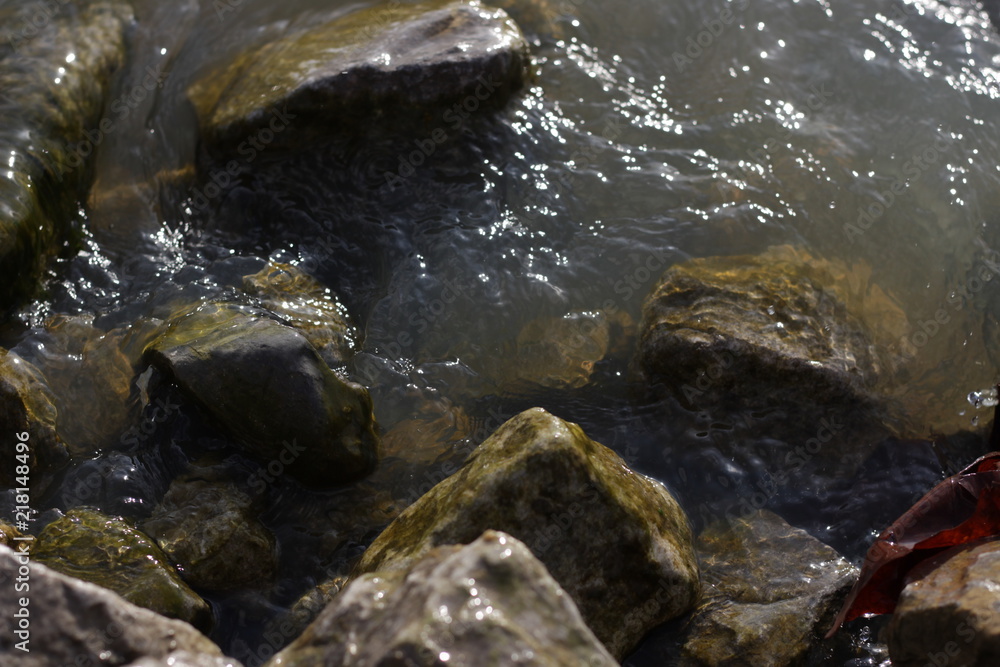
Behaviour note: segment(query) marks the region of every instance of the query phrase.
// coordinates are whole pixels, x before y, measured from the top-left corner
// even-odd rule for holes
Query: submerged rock
[[[907,585],[900,596],[889,627],[888,642],[890,656],[894,667],[922,667],[927,664],[967,667],[990,667],[1000,662],[1000,539],[950,549],[910,573]]]
[[[246,447],[249,454],[266,466],[273,476],[286,472],[307,485],[324,486],[357,479],[371,472],[377,461],[379,444],[370,396],[363,386],[342,380],[326,364],[306,338],[295,329],[231,305],[209,304],[173,318],[164,334],[147,347],[148,359],[171,378],[217,422]]]
[[[713,666],[745,664],[761,667],[783,667],[802,664],[809,651],[827,629],[857,576],[857,571],[834,550],[770,512],[761,511],[744,519],[718,522],[707,528],[698,538],[696,546],[702,566],[703,593],[699,606],[688,622],[680,664],[686,666]]]
[[[366,124],[378,117],[408,118],[420,122],[430,112],[443,113],[440,127],[467,116],[471,106],[498,108],[525,82],[529,60],[528,47],[517,25],[501,10],[488,8],[477,2],[434,2],[420,4],[390,3],[361,10],[261,46],[195,84],[187,91],[200,119],[203,143],[213,152],[226,156],[250,138],[271,149],[281,146],[304,146],[357,124]]]
[[[632,472],[614,452],[588,438],[580,428],[535,407],[506,422],[474,451],[461,470],[438,484],[396,518],[366,551],[351,576],[409,568],[434,546],[470,543],[487,529],[505,531],[525,543],[576,602],[585,621],[613,655],[621,658],[652,626],[686,612],[695,602],[699,589],[698,571],[686,516],[669,492],[659,483]]]
[[[190,480],[175,480],[150,519],[141,525],[180,569],[182,578],[196,588],[210,590],[228,590],[267,584],[273,577],[277,566],[275,541],[272,535],[251,513],[252,500],[230,484],[194,479]]]
[[[314,665],[353,665],[359,667],[393,664],[430,667],[443,664],[470,667],[487,664],[498,666],[529,664],[549,667],[612,666],[617,664],[584,623],[574,603],[523,543],[503,533],[488,531],[467,546],[443,546],[432,549],[406,569],[363,576],[352,581],[320,615],[305,633],[268,663],[269,667],[302,667]]]
[[[263,307],[279,316],[292,326],[301,331],[331,367],[343,366],[353,356],[358,336],[356,329],[350,321],[346,307],[340,303],[330,290],[297,267],[287,264],[270,262],[261,272],[243,277],[243,287],[246,292],[257,297]]]
[[[16,354],[0,348],[0,432],[7,434],[0,439],[0,453],[10,464],[0,466],[0,484],[6,488],[23,488],[26,484],[37,493],[43,492],[51,481],[51,475],[69,461],[68,449],[56,431],[57,412],[53,396],[40,372]],[[27,448],[23,447],[19,447],[19,443],[27,443]],[[25,466],[19,472],[18,465]]]
[[[31,292],[47,257],[56,253],[72,224],[88,176],[86,164],[113,120],[101,117],[113,74],[123,63],[125,54],[124,33],[133,16],[128,3],[109,0],[73,2],[62,2],[44,6],[47,14],[40,14],[40,5],[11,3],[0,11],[0,115],[4,120],[0,133],[0,151],[4,156],[6,176],[0,179],[0,263],[6,275],[0,283],[0,312]],[[49,16],[40,26],[32,17]]]
[[[81,508],[72,510],[43,529],[32,549],[32,558],[66,575],[81,579],[114,591],[130,602],[169,617],[185,621],[203,629],[211,625],[212,617],[209,605],[183,582],[165,555],[153,540],[121,518],[108,516],[94,510]]]
[[[30,624],[28,652],[18,649],[17,620],[15,614],[21,609],[19,596],[12,593],[0,595],[0,663],[29,667],[50,667],[54,665],[97,665],[120,666],[135,662],[148,667],[161,664],[182,665],[189,664],[169,662],[169,658],[195,656],[202,661],[191,663],[193,667],[206,667],[222,655],[217,646],[187,623],[167,618],[128,602],[109,590],[59,573],[43,565],[30,561]],[[0,580],[11,583],[19,574],[19,556],[13,551],[0,545]],[[235,661],[228,660],[223,663],[239,667]]]

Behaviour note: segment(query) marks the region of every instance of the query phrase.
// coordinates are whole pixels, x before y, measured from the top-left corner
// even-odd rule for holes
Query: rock
[[[125,55],[124,32],[132,20],[132,10],[126,2],[98,0],[47,5],[41,15],[49,18],[38,26],[39,6],[14,3],[0,10],[0,117],[4,117],[4,128],[0,133],[0,151],[4,156],[6,176],[0,180],[0,263],[5,269],[5,278],[0,284],[0,311],[9,308],[31,292],[47,257],[56,253],[68,234],[88,177],[86,165],[108,123],[113,124],[113,118],[101,116],[114,72],[121,66]]]
[[[901,595],[889,626],[888,637],[889,653],[894,667],[923,667],[928,664],[956,667],[992,667],[1000,662],[1000,540],[993,537],[991,541],[949,549],[936,558],[912,571]]]
[[[127,428],[133,367],[121,350],[122,331],[105,332],[93,326],[93,316],[60,316],[45,321],[46,331],[36,339],[36,345],[44,350],[36,362],[52,391],[59,416],[59,432],[73,457],[83,457],[119,443],[122,433]]]
[[[439,125],[447,125],[450,115],[467,114],[471,103],[455,110],[447,108],[473,99],[476,108],[499,108],[527,80],[529,59],[528,47],[519,29],[503,10],[487,8],[478,2],[433,2],[419,4],[391,3],[360,10],[261,46],[193,85],[187,92],[198,114],[204,145],[215,154],[232,157],[237,145],[253,136],[270,151],[282,146],[306,146],[318,139],[379,117],[424,119],[428,113],[444,118]]]
[[[802,664],[807,654],[827,629],[857,576],[857,570],[834,550],[803,531],[790,526],[779,516],[765,510],[732,522],[724,520],[711,525],[699,536],[696,545],[701,565],[703,589],[701,602],[687,624],[680,665],[709,666],[748,664],[757,667],[782,667]]]
[[[247,453],[262,463],[274,476],[286,471],[305,485],[322,486],[353,480],[370,473],[378,458],[378,440],[370,396],[363,386],[343,380],[329,368],[301,332],[265,317],[253,314],[231,305],[208,304],[174,318],[163,335],[146,348],[149,361],[170,377],[218,423],[247,448]]]
[[[91,509],[79,508],[70,511],[44,528],[32,548],[32,558],[59,572],[112,590],[130,602],[169,617],[185,621],[205,630],[211,625],[212,617],[209,605],[182,581],[166,556],[153,540],[121,518],[108,516]]]
[[[343,366],[353,355],[358,339],[358,333],[350,321],[346,307],[338,301],[331,291],[297,267],[287,264],[270,262],[261,272],[243,277],[243,287],[246,292],[257,297],[263,307],[280,317],[303,334],[331,367]]]
[[[241,663],[231,658],[192,653],[187,651],[176,651],[165,657],[144,657],[127,665],[126,667],[241,667]]]
[[[166,618],[128,602],[109,590],[59,573],[43,565],[30,561],[30,604],[30,639],[27,652],[17,649],[15,643],[21,641],[15,631],[15,613],[21,608],[19,595],[12,594],[0,595],[0,663],[29,667],[49,667],[53,665],[103,665],[115,667],[144,659],[167,659],[176,655],[203,656],[207,658],[222,657],[218,647],[186,622]],[[19,555],[0,545],[0,581],[7,587],[19,574]],[[199,667],[213,663],[195,663]],[[156,663],[143,663],[149,667]]]
[[[488,531],[467,546],[442,546],[431,550],[404,570],[365,575],[354,580],[298,639],[267,663],[269,667],[290,667],[322,664],[368,666],[395,664],[430,667],[443,664],[472,667],[477,665],[600,666],[617,664],[585,624],[571,599],[523,543],[504,533]]]
[[[0,438],[0,453],[6,460],[27,467],[20,469],[15,465],[0,466],[0,485],[9,488],[22,488],[24,479],[28,478],[28,486],[36,494],[42,493],[49,485],[52,475],[69,461],[69,451],[56,431],[57,413],[53,396],[40,372],[16,354],[0,348],[0,433],[7,434]],[[26,441],[28,445],[26,453],[19,445]]]
[[[15,538],[23,537],[23,534],[12,525],[0,519],[0,545],[3,545],[16,550],[18,542]]]
[[[615,453],[588,438],[578,426],[559,419],[537,407],[520,414],[505,423],[472,453],[464,466],[403,511],[367,549],[351,576],[409,568],[434,546],[470,543],[487,529],[505,531],[525,543],[575,601],[585,621],[613,655],[623,657],[652,626],[686,612],[696,601],[700,584],[686,516],[669,492],[659,483],[631,471]]]
[[[894,333],[906,330],[906,318],[889,297],[868,285],[874,305],[864,305],[857,293],[860,287],[849,285],[848,267],[818,260],[803,252],[781,247],[758,256],[720,257],[691,260],[668,270],[644,304],[640,340],[633,365],[636,383],[650,400],[678,403],[690,412],[709,415],[705,420],[732,423],[742,415],[745,421],[759,420],[752,434],[797,444],[816,437],[823,446],[809,449],[810,457],[819,451],[838,460],[852,443],[876,442],[894,434],[901,415],[886,394],[904,360]],[[775,451],[771,466],[786,468],[786,451]],[[846,458],[837,464],[845,470],[857,462]]]
[[[175,480],[150,519],[141,525],[179,568],[183,579],[195,588],[210,590],[230,590],[267,584],[273,577],[277,566],[275,541],[272,535],[251,513],[252,500],[231,484],[217,483],[199,479]]]

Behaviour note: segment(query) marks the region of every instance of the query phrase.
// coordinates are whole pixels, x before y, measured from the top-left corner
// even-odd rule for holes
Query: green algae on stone
[[[698,607],[687,622],[680,663],[684,667],[709,667],[744,663],[758,667],[788,667],[800,665],[828,627],[857,576],[857,570],[833,549],[769,511],[759,511],[743,519],[716,522],[704,530],[695,544],[702,567],[703,595]]]
[[[6,310],[31,293],[47,258],[56,253],[69,232],[88,178],[86,165],[101,131],[100,124],[111,120],[101,116],[115,71],[122,65],[125,54],[125,30],[132,20],[132,10],[126,2],[98,0],[51,4],[52,17],[42,25],[28,24],[23,18],[37,12],[38,5],[26,3],[23,11],[14,6],[0,9],[0,114],[0,152],[4,157],[4,172],[0,179],[0,263],[6,275],[0,283],[0,311]]]
[[[0,544],[16,550],[18,541],[16,538],[23,537],[23,535],[17,528],[3,520],[0,520]]]
[[[243,290],[258,298],[262,306],[302,332],[331,367],[343,366],[353,355],[358,336],[356,329],[351,322],[346,308],[329,289],[294,265],[271,262],[259,272],[243,278]]]
[[[227,155],[248,138],[266,131],[269,146],[308,146],[311,142],[380,117],[423,119],[429,114],[440,119],[451,105],[473,98],[477,107],[499,108],[528,79],[529,49],[520,31],[506,13],[475,2],[437,1],[420,4],[390,3],[362,9],[274,41],[241,56],[193,85],[187,92],[199,116],[203,142],[210,151]],[[449,123],[447,115],[438,125]]]
[[[274,475],[286,472],[307,485],[320,487],[357,479],[371,472],[377,462],[379,442],[371,399],[365,387],[342,379],[330,369],[302,333],[262,315],[249,312],[234,305],[208,304],[182,312],[169,322],[164,333],[147,347],[147,358],[201,406],[207,414],[245,447],[248,455],[258,460]]]
[[[526,544],[577,604],[585,621],[613,655],[623,657],[651,627],[686,612],[695,603],[699,590],[698,568],[686,515],[663,485],[630,470],[614,452],[588,438],[581,428],[537,408],[525,411],[504,424],[472,453],[462,468],[434,487],[397,517],[365,552],[351,576],[409,567],[434,546],[470,543],[487,529],[505,531]]]
[[[188,667],[239,667],[239,662],[229,660],[221,664],[207,660],[221,657],[221,651],[213,642],[185,622],[169,618],[132,604],[110,590],[63,574],[32,559],[30,574],[30,640],[28,653],[15,646],[16,613],[21,608],[18,594],[0,595],[0,632],[6,639],[0,643],[0,664],[21,667],[40,667],[92,665],[120,666],[125,665]],[[20,557],[10,549],[0,546],[0,580],[10,582],[20,575]],[[184,662],[188,656],[198,656],[199,662]]]
[[[28,487],[37,493],[43,492],[51,480],[51,476],[69,461],[69,453],[57,430],[57,411],[54,398],[39,370],[12,352],[0,348],[0,434],[0,453],[9,463],[0,467],[0,484],[7,488],[22,487],[24,478],[28,478]],[[18,452],[18,442],[25,442],[24,433],[27,437],[28,452]],[[28,475],[18,474],[15,464],[26,465]],[[19,455],[25,455],[24,459],[14,458]]]
[[[267,584],[273,577],[277,566],[275,541],[272,535],[251,513],[251,499],[230,484],[196,479],[174,481],[151,517],[142,524],[143,529],[151,536],[178,567],[182,578],[195,588],[209,590],[230,590]]]
[[[212,615],[209,606],[178,575],[168,558],[152,539],[122,518],[109,516],[92,509],[76,508],[49,524],[40,532],[32,549],[32,558],[63,574],[81,579],[114,591],[130,602],[168,617],[183,620],[203,630],[211,625]]]
[[[525,545],[508,534],[488,531],[466,546],[440,546],[429,551],[405,569],[365,575],[353,580],[298,639],[267,663],[268,667],[299,667],[348,664],[363,667],[394,664],[404,655],[406,666],[433,667],[443,663],[462,666],[487,665],[501,667],[528,664],[544,667],[611,667],[617,663],[587,627],[572,600]]]

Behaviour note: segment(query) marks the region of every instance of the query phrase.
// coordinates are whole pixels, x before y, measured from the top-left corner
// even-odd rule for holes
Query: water
[[[590,388],[523,397],[483,398],[470,384],[471,368],[508,353],[521,328],[535,318],[604,309],[637,321],[643,299],[665,267],[691,257],[754,253],[785,243],[852,267],[852,291],[875,309],[885,300],[908,315],[912,328],[896,340],[912,357],[892,391],[921,417],[906,438],[974,428],[965,397],[997,381],[1000,245],[995,218],[1000,194],[1000,38],[976,3],[888,0],[623,2],[521,0],[510,9],[529,33],[537,63],[536,81],[496,116],[453,126],[441,118],[449,138],[394,188],[384,174],[404,172],[420,138],[373,132],[285,162],[260,151],[253,173],[206,200],[185,181],[196,155],[196,121],[183,93],[199,76],[241,49],[327,15],[366,5],[313,0],[161,3],[139,0],[131,63],[113,95],[133,93],[152,69],[162,84],[135,104],[97,148],[95,187],[79,213],[86,233],[83,252],[53,264],[46,295],[0,329],[0,341],[47,369],[80,362],[71,350],[56,352],[43,323],[53,315],[91,315],[98,330],[132,337],[126,356],[135,364],[146,322],[182,299],[235,295],[244,275],[258,271],[268,258],[299,263],[336,291],[363,332],[363,349],[350,370],[372,388],[379,421],[388,429],[428,399],[465,406],[474,435],[412,473],[415,489],[506,417],[540,404],[619,451],[633,466],[670,484],[699,527],[705,519],[764,489],[765,505],[858,560],[878,532],[932,484],[974,454],[981,441],[960,436],[934,446],[907,440],[881,445],[851,478],[768,487],[769,465],[750,448],[734,456],[718,443],[739,439],[739,416],[695,433],[634,410],[627,387],[628,348],[598,365]],[[366,504],[348,490],[314,495],[280,483],[270,493],[264,519],[280,540],[285,576],[267,590],[211,599],[224,620],[212,638],[247,663],[262,626],[317,580],[348,563],[377,532],[379,522],[337,541],[322,531],[334,508]],[[46,501],[63,509],[79,500],[142,517],[195,452],[225,452],[225,445],[193,411],[180,410],[139,444],[111,437],[100,456],[122,471],[85,499],[60,491]],[[855,627],[825,664],[877,664],[876,623]],[[135,388],[123,429],[150,418]],[[663,646],[652,640],[630,664],[653,664]],[[79,389],[64,400],[72,412],[93,398]],[[90,474],[85,462],[67,474],[67,483]]]

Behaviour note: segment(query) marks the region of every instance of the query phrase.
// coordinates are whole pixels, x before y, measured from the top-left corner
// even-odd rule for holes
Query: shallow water
[[[738,440],[740,417],[692,431],[634,411],[627,386],[627,352],[599,364],[591,388],[517,398],[479,398],[467,368],[507,353],[521,328],[534,318],[601,309],[638,319],[642,301],[664,268],[690,257],[754,253],[787,243],[853,267],[855,293],[875,308],[887,297],[914,325],[903,341],[914,357],[892,391],[922,414],[908,438],[973,428],[975,413],[964,397],[994,382],[998,345],[1000,235],[994,217],[1000,206],[1000,80],[1000,37],[977,4],[890,0],[622,2],[522,0],[512,11],[533,41],[537,79],[496,116],[467,122],[441,117],[447,140],[426,157],[417,138],[376,133],[330,144],[294,160],[276,161],[264,149],[254,155],[255,170],[216,194],[187,185],[183,175],[196,157],[196,121],[183,93],[197,77],[247,45],[366,3],[250,0],[161,3],[139,0],[130,67],[118,81],[115,97],[128,96],[128,111],[97,147],[94,193],[81,209],[85,251],[54,264],[46,299],[28,306],[0,332],[0,342],[49,369],[61,359],[41,326],[53,314],[91,314],[98,329],[111,330],[162,313],[181,297],[228,295],[270,258],[301,264],[342,297],[363,333],[363,352],[349,370],[372,389],[378,419],[387,428],[408,415],[407,386],[465,405],[475,424],[470,442],[527,406],[542,405],[620,452],[631,465],[670,484],[697,526],[752,497],[858,560],[873,537],[921,492],[975,452],[977,441],[954,439],[950,445],[882,445],[852,478],[813,482],[805,476],[770,487],[768,464],[749,447],[736,456],[718,442]],[[317,526],[342,500],[338,494],[305,494],[290,485],[273,488],[266,522],[280,539],[285,577],[267,591],[212,600],[224,620],[212,638],[250,665],[263,619],[276,615],[321,575],[356,556],[377,530],[336,543],[335,556],[316,555],[328,545]],[[139,442],[104,447],[118,471],[99,492],[66,492],[98,462],[79,465],[47,505],[63,508],[84,502],[143,517],[195,450],[212,453],[224,447],[196,415],[181,410]],[[826,664],[877,664],[882,654],[868,648],[867,624],[860,624]],[[655,664],[662,646],[650,641],[629,664]],[[441,463],[413,472],[414,488],[434,479]],[[551,8],[548,22],[526,10],[532,2]],[[148,94],[138,92],[152,70],[161,84]],[[131,422],[141,421],[135,391]]]

